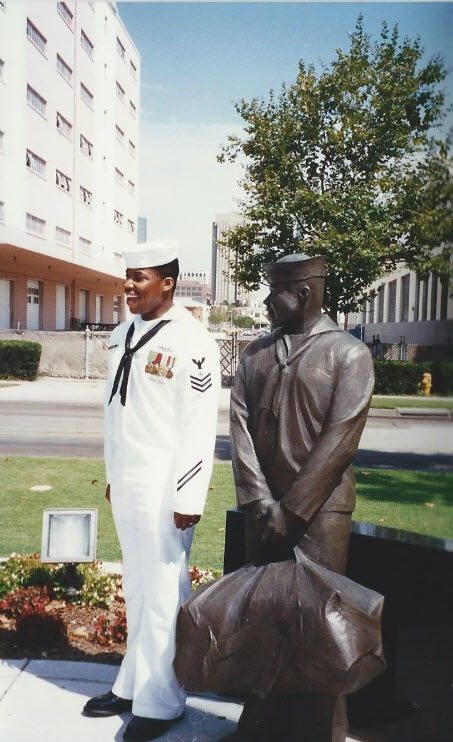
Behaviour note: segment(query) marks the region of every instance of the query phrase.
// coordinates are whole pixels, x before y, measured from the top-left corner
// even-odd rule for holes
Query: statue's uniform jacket
[[[184,708],[185,694],[176,681],[173,670],[175,620],[180,604],[189,594],[188,557],[194,529],[180,530],[174,526],[173,513],[202,514],[212,470],[220,378],[218,345],[202,325],[181,307],[174,306],[158,320],[145,321],[138,315],[132,320],[135,324],[132,346],[161,320],[171,320],[133,355],[125,405],[121,404],[119,392],[108,404],[115,374],[125,349],[125,338],[132,321],[127,321],[114,329],[109,342],[105,416],[105,450],[106,478],[111,487],[112,509],[123,555],[123,588],[126,600],[128,627],[128,648],[113,690],[120,697],[133,699],[133,713],[142,716],[170,719],[178,716]]]
[[[234,470],[238,504],[243,507],[257,500],[276,499],[306,521],[311,522],[319,512],[352,512],[355,504],[355,491],[352,464],[366,419],[374,383],[372,357],[365,344],[343,331],[324,314],[310,332],[291,350],[282,332],[278,330],[249,344],[242,355],[231,398],[231,427]]]

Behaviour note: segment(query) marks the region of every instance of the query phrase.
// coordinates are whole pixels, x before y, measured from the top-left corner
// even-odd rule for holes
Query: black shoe
[[[117,696],[110,690],[108,693],[91,698],[85,705],[83,711],[84,715],[92,717],[98,716],[103,717],[111,716],[122,713],[127,711],[131,711],[132,707],[132,700],[124,699]]]
[[[159,737],[167,732],[170,727],[182,718],[184,714],[182,714],[176,718],[167,720],[165,719],[158,719],[136,716],[134,715],[123,733],[123,738],[127,740],[131,740],[135,742],[147,742]]]

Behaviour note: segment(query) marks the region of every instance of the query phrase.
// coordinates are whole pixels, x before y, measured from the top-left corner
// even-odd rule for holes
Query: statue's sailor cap
[[[126,268],[134,269],[143,268],[152,268],[167,264],[178,258],[178,251],[177,242],[170,238],[155,240],[139,244],[122,252],[126,263]]]
[[[325,278],[325,256],[310,257],[304,254],[291,254],[281,258],[278,261],[266,264],[265,268],[270,283],[281,283],[294,282],[310,278]]]

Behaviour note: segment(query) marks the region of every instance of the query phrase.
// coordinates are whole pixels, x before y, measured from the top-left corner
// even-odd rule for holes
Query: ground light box
[[[43,510],[43,519],[41,561],[45,563],[71,563],[94,562],[96,558],[96,546],[98,509],[77,509],[55,508]]]

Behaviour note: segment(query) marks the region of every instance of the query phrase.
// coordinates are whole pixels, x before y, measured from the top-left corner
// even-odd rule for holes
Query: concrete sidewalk
[[[76,379],[53,377],[39,377],[35,382],[19,381],[1,381],[0,394],[0,400],[36,402],[54,404],[80,405],[97,407],[103,405],[105,383],[105,379]],[[370,408],[369,417],[379,417],[384,418],[400,416],[415,417],[453,417],[453,411],[446,408],[418,408],[403,407],[394,409],[384,409]],[[229,408],[231,389],[222,387],[219,398],[219,412],[227,412]],[[407,399],[417,399],[417,397],[407,397]],[[384,395],[383,398],[391,398]]]
[[[1,660],[0,665],[0,742],[119,742],[130,718],[130,712],[107,718],[89,718],[80,714],[85,703],[91,696],[109,691],[118,671],[118,666],[95,663],[36,660]],[[213,696],[190,696],[187,701],[185,717],[161,738],[171,742],[211,742],[234,730],[242,708],[240,704]]]
[[[77,379],[50,377],[40,377],[35,382],[19,381],[1,381],[0,384],[5,385],[0,387],[0,400],[35,402],[54,404],[61,404],[91,406],[97,407],[103,405],[104,399],[105,379]],[[229,410],[230,388],[221,388],[219,402],[219,410]]]
[[[107,692],[111,687],[118,670],[117,666],[94,663],[36,660],[1,660],[0,665],[0,742],[121,742],[123,733],[130,718],[130,712],[107,718],[89,718],[82,715],[81,710],[89,697]],[[187,700],[185,717],[160,738],[169,742],[212,742],[234,730],[242,709],[242,704],[213,695],[190,695]],[[349,742],[358,738],[348,737]]]

